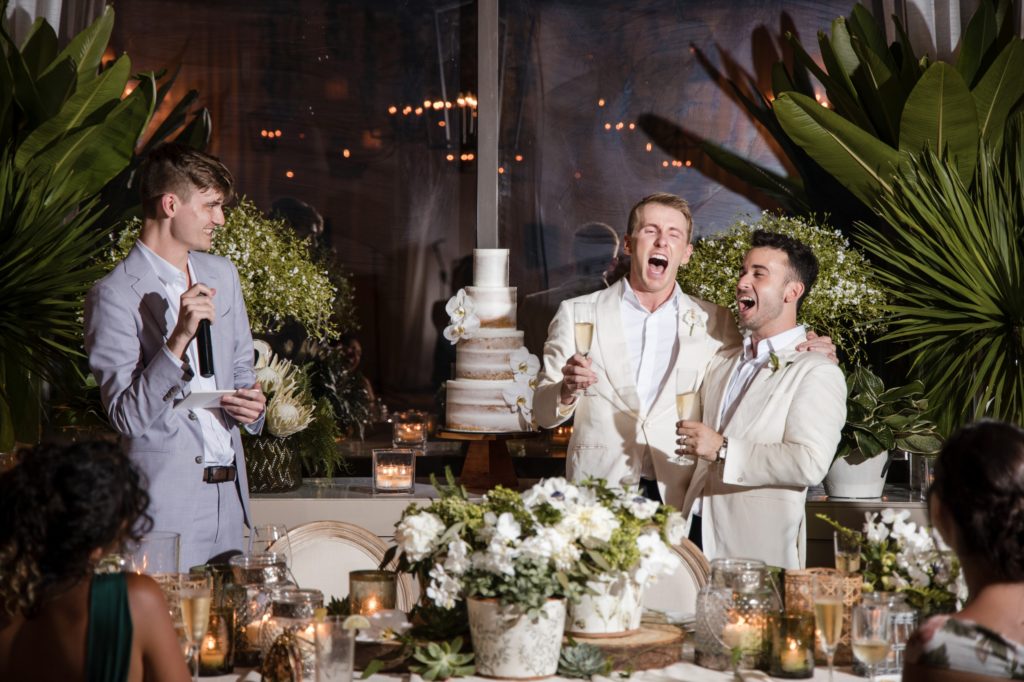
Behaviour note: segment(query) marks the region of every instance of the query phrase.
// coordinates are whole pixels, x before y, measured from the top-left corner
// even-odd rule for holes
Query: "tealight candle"
[[[789,614],[773,616],[771,620],[771,640],[770,673],[773,677],[806,679],[814,676],[814,615],[802,613]]]
[[[412,449],[394,450],[375,449],[372,456],[373,476],[373,488],[375,492],[413,492],[415,485],[415,453]]]
[[[355,614],[372,615],[383,609],[395,609],[397,597],[397,581],[396,574],[391,571],[369,570],[350,571],[349,578],[349,596],[351,612]]]

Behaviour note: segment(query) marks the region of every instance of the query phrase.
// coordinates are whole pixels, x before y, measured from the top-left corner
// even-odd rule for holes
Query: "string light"
[[[392,105],[390,106],[389,106],[387,110],[389,114],[393,115],[397,113],[398,110],[396,106]]]
[[[285,177],[289,179],[295,178],[294,177],[295,173],[291,170],[287,170],[286,172],[285,170]]]
[[[350,158],[351,154],[351,153],[350,149],[346,148],[342,150],[342,156],[345,158]]]
[[[605,100],[602,98],[600,98],[597,103],[599,107],[604,107],[605,105]]]

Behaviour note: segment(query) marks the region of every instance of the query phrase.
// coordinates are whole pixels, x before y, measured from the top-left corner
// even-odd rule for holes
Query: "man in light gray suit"
[[[237,272],[230,260],[207,254],[214,231],[224,223],[223,205],[232,195],[232,176],[218,159],[182,145],[168,144],[153,151],[138,172],[144,218],[138,242],[125,259],[91,289],[85,305],[85,344],[91,370],[100,385],[103,403],[126,451],[148,478],[154,529],[181,533],[180,569],[185,570],[225,551],[242,548],[242,526],[250,519],[247,482],[239,425],[256,434],[263,425],[265,398],[254,376],[252,338]],[[195,338],[201,319],[210,321],[214,376],[202,377]],[[219,389],[237,389],[212,407],[175,408],[190,393]]]

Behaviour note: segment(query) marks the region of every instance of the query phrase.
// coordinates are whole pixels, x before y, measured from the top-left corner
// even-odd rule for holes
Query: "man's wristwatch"
[[[728,446],[728,437],[723,437],[722,443],[716,454],[716,462],[720,462],[725,460],[726,455]]]

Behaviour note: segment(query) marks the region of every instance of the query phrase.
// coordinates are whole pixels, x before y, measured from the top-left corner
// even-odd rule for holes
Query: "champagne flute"
[[[201,587],[193,586],[182,588],[179,593],[179,599],[185,633],[193,659],[193,682],[198,682],[200,643],[206,632],[209,624],[212,595],[211,589],[208,585]]]
[[[592,303],[576,302],[574,306],[574,332],[576,351],[586,359],[589,355],[595,330],[596,318],[596,305]],[[591,397],[597,394],[590,385],[580,395]]]
[[[868,667],[870,682],[874,682],[876,665],[887,659],[892,641],[892,623],[887,605],[878,603],[863,603],[854,607],[851,614],[851,634],[853,654]]]
[[[697,420],[701,419],[699,394],[696,389],[696,372],[692,370],[677,368],[676,373],[675,384],[677,415],[678,420]],[[687,464],[695,464],[697,460],[696,454],[678,455],[678,461]]]
[[[834,655],[842,634],[843,615],[842,580],[843,576],[839,574],[823,574],[814,576],[813,591],[814,610],[818,636],[822,648],[826,655],[829,671],[829,681],[833,680],[834,662]]]

